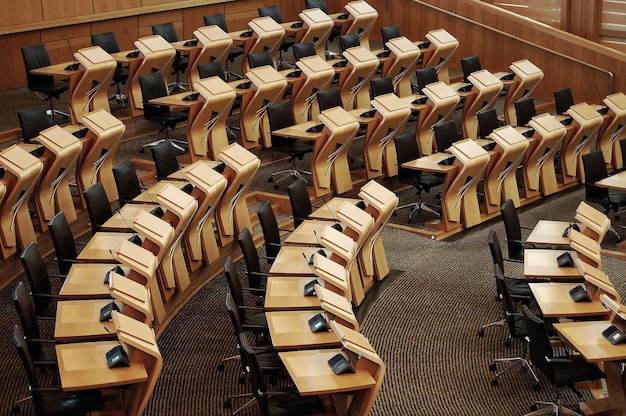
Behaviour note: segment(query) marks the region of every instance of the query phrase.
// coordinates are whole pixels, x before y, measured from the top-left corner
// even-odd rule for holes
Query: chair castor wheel
[[[491,385],[494,386],[498,386],[499,384],[499,383],[498,379],[494,379],[491,381]]]
[[[485,332],[484,329],[480,329],[477,331],[477,335],[480,337],[484,337]]]
[[[540,385],[538,384],[534,384],[533,383],[532,388],[535,391],[539,391],[540,389]]]
[[[224,371],[224,364],[220,364],[217,366],[217,370],[220,371]]]
[[[223,406],[226,410],[227,409],[231,408],[232,404],[230,400],[225,400],[223,404]]]
[[[493,363],[489,365],[489,370],[493,372],[496,371],[496,365],[497,364]]]
[[[506,340],[504,343],[505,346],[507,347],[511,347],[511,342],[510,340]]]

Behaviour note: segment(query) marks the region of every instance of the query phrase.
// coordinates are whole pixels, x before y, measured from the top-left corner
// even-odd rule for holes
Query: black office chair
[[[242,333],[239,337],[240,352],[243,358],[249,366],[249,375],[250,387],[255,400],[258,403],[260,411],[263,416],[300,416],[311,415],[319,413],[326,413],[326,409],[318,396],[302,396],[296,391],[290,388],[268,390],[266,384],[265,377],[258,358],[257,351],[252,347],[247,339],[246,335]]]
[[[624,138],[619,140],[619,146],[622,157],[622,165],[623,166],[619,167],[618,171],[621,171],[626,170],[626,138]]]
[[[142,188],[136,171],[133,165],[133,161],[129,159],[112,168],[112,171],[118,193],[118,199],[120,208],[129,203],[133,203],[134,198],[141,194]]]
[[[574,105],[574,101],[572,93],[570,87],[566,87],[554,91],[553,94],[555,101],[555,111],[557,115],[561,115],[565,114],[570,107]]]
[[[83,193],[87,207],[92,234],[102,230],[102,225],[112,217],[113,213],[105,189],[101,182],[97,182],[86,189]]]
[[[267,283],[267,273],[262,272],[259,255],[252,236],[248,228],[246,227],[238,234],[238,243],[241,250],[246,268],[246,275],[247,273],[249,287],[258,290],[257,296],[263,296]]]
[[[417,201],[409,204],[402,205],[396,208],[395,211],[406,208],[412,208],[408,216],[408,222],[411,223],[414,213],[423,210],[434,214],[439,218],[440,212],[437,206],[432,206],[422,201],[421,196],[422,192],[430,192],[431,188],[443,185],[444,181],[442,177],[430,173],[417,170],[409,169],[402,167],[403,163],[422,157],[415,137],[415,133],[405,133],[394,138],[396,149],[398,168],[398,182],[410,185],[414,187],[416,191]]]
[[[329,14],[326,0],[305,0],[305,5],[306,9],[310,9],[317,8],[326,14]],[[332,42],[341,34],[341,27],[333,27],[329,37],[329,41]]]
[[[229,79],[231,75],[236,78],[243,78],[241,74],[231,73],[229,66],[229,62],[232,63],[240,56],[242,56],[244,51],[242,47],[232,46],[229,51],[226,63],[225,74],[225,80]],[[203,17],[205,26],[215,25],[221,28],[224,32],[228,33],[229,32],[224,14],[216,14],[212,15],[208,15]]]
[[[120,104],[125,105],[127,101],[127,95],[121,92],[120,85],[125,85],[129,77],[129,68],[123,66],[119,61],[112,78],[113,85],[116,87],[116,94],[109,97],[109,100],[115,100]],[[93,34],[91,35],[92,45],[100,47],[109,54],[120,52],[120,48],[116,37],[115,32],[104,32],[106,33]]]
[[[63,212],[61,211],[54,216],[48,223],[50,235],[55,249],[58,267],[60,275],[67,275],[70,269],[72,264],[76,263],[78,254],[74,237],[71,231],[71,229]]]
[[[188,85],[180,80],[180,74],[185,72],[188,66],[188,57],[183,55],[177,50],[172,66],[172,70],[176,78],[175,83],[168,85],[169,92],[179,92],[188,89]],[[152,25],[152,31],[154,35],[159,35],[169,43],[178,42],[179,40],[174,24],[170,22],[162,24]]]
[[[265,257],[268,264],[272,264],[279,252],[282,245],[281,238],[281,232],[291,232],[288,230],[279,228],[277,220],[270,201],[266,201],[260,205],[257,211],[257,215],[260,223],[264,239]]]
[[[65,118],[69,117],[69,113],[58,110],[54,108],[54,99],[60,99],[61,94],[69,89],[69,85],[65,82],[61,81],[56,81],[52,75],[43,75],[31,74],[31,70],[51,65],[49,55],[45,44],[41,43],[36,45],[21,48],[22,55],[26,71],[27,83],[28,89],[44,96],[43,101],[49,101],[49,107],[48,114],[52,121],[57,113]]]
[[[245,303],[243,288],[232,257],[229,256],[226,260],[224,266],[224,271],[231,294],[236,305],[241,319],[242,326],[246,331],[250,331],[259,336],[264,337],[269,335],[265,312],[262,308],[250,306]],[[263,294],[259,290],[251,288],[245,288],[251,293],[257,295]]]
[[[29,347],[24,338],[24,334],[16,324],[12,332],[12,340],[15,347],[22,362],[29,384],[29,390],[37,416],[60,415],[82,415],[94,411],[102,411],[106,408],[102,393],[98,390],[86,390],[66,392],[57,386],[41,386],[38,379],[36,370]]]
[[[296,167],[296,159],[303,160],[305,155],[313,152],[313,146],[301,140],[273,134],[274,131],[287,127],[295,125],[295,122],[290,101],[283,101],[267,107],[267,114],[271,136],[272,150],[287,154],[289,157],[290,168],[272,173],[268,180],[274,183],[274,189],[278,189],[280,182],[288,178],[296,179],[303,178],[303,174],[311,175],[311,171],[301,170]]]
[[[526,338],[528,335],[526,323],[524,317],[516,308],[510,296],[499,267],[495,266],[496,276],[496,280],[502,295],[501,303],[504,317],[508,331],[508,335],[505,344],[509,348],[513,339],[523,340],[524,344],[524,351],[523,355],[513,357],[501,358],[496,358],[489,367],[490,371],[496,372],[491,382],[493,386],[499,385],[499,376],[517,368],[524,368],[530,373],[534,380],[533,389],[538,391],[539,385],[539,380],[527,358],[527,343]],[[509,365],[502,370],[497,371],[498,363],[508,363]]]
[[[53,320],[56,318],[57,301],[59,297],[57,293],[53,293],[49,275],[44,261],[35,242],[31,242],[27,246],[20,254],[20,261],[23,267],[29,283],[33,303],[35,310],[35,314],[38,319]]]
[[[468,76],[477,71],[482,70],[482,68],[479,57],[478,55],[475,55],[467,57],[461,58],[461,63],[463,74],[463,82],[469,83]]]
[[[361,46],[360,38],[358,34],[350,34],[338,36],[338,38],[340,53],[342,53],[349,48],[359,46]]]
[[[533,248],[533,246],[526,243],[522,235],[522,229],[528,230],[532,230],[532,228],[522,227],[520,223],[516,208],[512,200],[508,199],[501,205],[500,210],[506,234],[508,254],[509,259],[521,262],[524,260],[524,248]]]
[[[287,187],[287,191],[290,202],[294,224],[294,228],[297,228],[303,221],[309,217],[313,210],[312,204],[306,188],[306,182],[302,179],[298,179]]]
[[[381,27],[381,32],[383,47],[384,49],[388,49],[386,45],[389,40],[403,36],[402,35],[398,25],[393,25],[391,26]]]
[[[582,159],[584,175],[585,193],[585,199],[588,203],[599,205],[604,208],[605,215],[612,211],[617,213],[616,218],[619,219],[620,209],[626,206],[626,195],[625,193],[603,187],[596,186],[595,183],[609,176],[607,170],[603,155],[601,150],[596,150],[582,155]]]
[[[259,17],[271,17],[276,23],[280,24],[284,23],[281,14],[280,9],[278,5],[272,5],[265,7],[258,7],[258,13]],[[292,48],[295,42],[293,36],[285,36],[280,47],[279,51],[279,55],[278,68],[283,70],[284,61],[282,55],[283,52],[287,52],[291,48]]]
[[[317,94],[317,99],[320,113],[328,109],[336,107],[343,107],[340,90],[336,87],[335,87],[324,90],[319,90]]]
[[[176,172],[180,169],[176,155],[175,149],[171,142],[167,140],[165,140],[151,147],[152,154],[155,165],[157,180],[167,180],[168,176]]]
[[[438,75],[435,67],[429,67],[421,69],[415,71],[416,80],[417,84],[417,89],[415,92],[419,94],[423,94],[423,88],[432,83],[438,82]]]
[[[567,409],[562,402],[561,391],[562,387],[568,387],[581,396],[575,389],[575,383],[590,381],[606,378],[606,374],[599,369],[595,364],[587,362],[582,355],[575,354],[555,356],[546,324],[543,320],[533,314],[526,305],[522,305],[522,312],[525,319],[529,341],[529,353],[531,364],[547,377],[550,382],[557,390],[557,395],[554,402],[536,402],[531,409],[533,415],[546,414],[565,414],[578,415],[574,411]],[[538,411],[539,406],[548,406]]]
[[[394,90],[393,81],[391,77],[381,77],[377,78],[370,79],[370,98],[372,99],[378,96],[395,92]]]
[[[197,66],[199,77],[201,79],[212,77],[218,77],[223,80],[226,81],[225,73],[223,68],[221,62],[216,60],[216,61],[207,62],[199,64]]]
[[[267,51],[263,52],[253,53],[247,56],[248,62],[250,68],[256,68],[264,66],[269,66],[274,67],[274,63],[272,59],[271,54]]]
[[[523,99],[519,100],[514,103],[515,111],[516,111],[517,125],[519,127],[526,127],[532,118],[537,115],[533,97]]]
[[[293,45],[293,49],[294,63],[305,57],[315,56],[316,54],[315,44],[312,42],[305,42],[303,43],[298,43]]]
[[[485,139],[496,129],[500,127],[504,126],[504,122],[498,118],[497,114],[496,109],[493,108],[488,110],[476,113],[477,117],[479,129],[479,138]]]
[[[445,152],[453,144],[458,141],[462,139],[461,133],[457,131],[454,120],[449,120],[442,123],[436,123],[433,127],[438,152]]]
[[[146,75],[139,76],[139,81],[143,99],[144,113],[144,119],[160,124],[163,128],[159,131],[164,131],[167,139],[169,139],[169,129],[174,129],[178,123],[187,120],[187,114],[180,111],[171,111],[169,106],[152,104],[148,103],[152,99],[159,98],[168,95],[167,89],[161,71],[157,71]]]
[[[17,112],[18,118],[22,134],[22,140],[26,143],[32,143],[32,139],[36,138],[40,133],[40,132],[49,128],[53,125],[51,118],[47,115],[47,110],[45,106],[38,106],[18,111]]]
[[[25,339],[29,347],[34,365],[38,367],[49,367],[53,368],[57,367],[57,361],[55,347],[55,341],[52,339],[43,339],[37,320],[34,304],[23,282],[19,281],[13,292],[13,303],[20,320]]]

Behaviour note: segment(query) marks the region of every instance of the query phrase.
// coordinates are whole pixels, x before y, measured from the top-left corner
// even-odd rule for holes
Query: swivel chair
[[[207,63],[198,64],[197,67],[200,79],[208,78],[211,77],[216,76],[225,81],[226,81],[225,73],[223,68],[221,62],[216,60],[217,61],[205,62]]]
[[[265,254],[268,264],[272,264],[279,252],[282,245],[280,231],[287,232],[291,230],[280,229],[274,212],[271,203],[268,201],[263,202],[257,210],[257,214],[263,233],[265,250]]]
[[[109,97],[109,100],[115,100],[124,107],[128,99],[126,94],[121,93],[120,84],[125,85],[129,77],[129,68],[123,66],[119,61],[112,78],[113,84],[116,88],[116,94]],[[106,33],[92,34],[91,36],[92,44],[95,46],[100,46],[105,51],[110,54],[120,52],[120,48],[114,32],[104,32]]]
[[[316,55],[315,43],[311,42],[306,42],[293,45],[293,50],[294,62],[296,62],[303,58]]]
[[[457,131],[454,120],[449,120],[439,124],[435,124],[433,128],[438,152],[445,152],[453,144],[461,139],[461,134]]]
[[[378,96],[395,92],[394,89],[393,82],[391,77],[382,77],[378,78],[374,78],[370,80],[370,98],[372,99]]]
[[[50,276],[36,244],[32,241],[20,254],[20,261],[27,277],[31,292],[35,315],[38,319],[53,320],[56,318],[56,314],[58,295],[52,292],[52,287],[50,281]]]
[[[387,42],[392,39],[397,38],[402,36],[398,25],[393,25],[391,26],[381,27],[381,32],[383,47],[384,50],[388,49],[386,45]]]
[[[86,189],[83,193],[87,206],[92,234],[102,230],[102,225],[113,216],[113,212],[104,188],[101,182],[97,182]]]
[[[186,83],[180,81],[180,73],[184,73],[189,65],[188,57],[182,56],[180,52],[177,51],[172,65],[172,69],[176,77],[175,83],[168,85],[169,91],[172,92],[179,92],[188,89],[188,87]],[[153,35],[159,35],[169,43],[178,42],[178,36],[174,24],[170,22],[162,24],[152,25],[152,29]]]
[[[397,207],[396,210],[407,208],[412,208],[408,216],[408,222],[411,223],[413,215],[417,212],[423,210],[435,214],[438,218],[441,215],[436,206],[432,206],[422,201],[421,196],[422,192],[430,192],[431,188],[443,185],[444,181],[442,177],[426,172],[411,169],[403,168],[402,164],[409,161],[417,159],[421,157],[414,133],[405,133],[394,138],[396,149],[398,168],[398,182],[410,185],[415,188],[418,201]]]
[[[127,203],[132,203],[134,198],[141,194],[142,188],[132,161],[129,159],[112,168],[112,171],[118,193],[118,200],[121,208]]]
[[[306,188],[306,181],[303,179],[298,179],[287,187],[287,190],[290,202],[294,224],[294,229],[298,227],[304,220],[308,219],[309,215],[312,213],[313,209],[308,192]]]
[[[259,291],[259,296],[262,296],[261,292],[264,292],[267,284],[267,274],[262,272],[259,255],[252,236],[248,228],[244,227],[238,236],[238,243],[241,250],[246,268],[246,272],[248,279],[249,288],[250,287]]]
[[[585,187],[585,200],[589,203],[599,205],[604,208],[604,213],[607,214],[611,211],[617,213],[616,218],[619,219],[620,209],[626,206],[626,195],[625,193],[603,187],[596,186],[595,183],[609,176],[607,170],[605,162],[601,150],[597,150],[582,155],[582,159],[585,179],[584,183]]]
[[[416,78],[417,84],[417,93],[422,95],[422,89],[428,85],[439,81],[437,72],[435,67],[426,67],[428,68],[423,68],[415,71]]]
[[[224,266],[224,271],[230,291],[230,293],[241,317],[242,326],[246,331],[250,331],[261,337],[267,336],[269,332],[264,310],[262,308],[247,306],[245,302],[243,290],[239,276],[231,256],[226,259]],[[251,288],[246,289],[254,295],[262,295],[263,291]]]
[[[273,6],[261,7],[258,8],[258,13],[259,17],[271,17],[277,24],[282,24],[283,22],[279,6],[277,5],[271,5]],[[287,52],[294,44],[294,38],[285,36],[283,40],[279,50],[279,57],[278,68],[283,70],[283,65],[284,63],[282,55],[283,52]]]
[[[176,172],[180,169],[176,156],[174,147],[169,140],[165,140],[151,147],[152,154],[155,165],[157,180],[167,180],[168,176]]]
[[[524,248],[533,248],[533,246],[528,246],[522,237],[522,229],[533,230],[529,228],[521,226],[516,209],[512,200],[508,198],[501,206],[500,210],[505,229],[509,259],[516,261],[523,262],[524,258]]]
[[[492,108],[485,111],[476,114],[478,122],[478,135],[480,139],[485,139],[496,129],[503,126],[505,124],[498,118],[497,114],[496,109]]]
[[[555,111],[557,115],[564,115],[569,108],[574,105],[574,101],[572,93],[570,87],[566,87],[554,91],[553,94],[555,101]]]
[[[22,133],[22,139],[24,143],[32,143],[32,139],[36,138],[40,133],[42,131],[52,126],[52,121],[48,114],[45,106],[39,106],[17,111],[17,113]]]
[[[467,83],[470,82],[467,77],[474,72],[481,70],[482,68],[479,57],[478,55],[475,55],[467,57],[461,58],[461,63],[463,74],[463,82]]]
[[[519,100],[514,103],[517,120],[517,127],[523,127],[527,126],[531,119],[537,115],[536,108],[535,109],[534,99],[532,97]]]
[[[48,114],[52,121],[57,113],[65,118],[69,117],[68,113],[55,109],[53,99],[60,99],[60,95],[69,89],[69,85],[65,82],[60,81],[56,81],[52,75],[42,75],[32,74],[31,70],[51,65],[49,55],[45,44],[41,43],[36,45],[21,48],[22,55],[26,71],[27,83],[28,89],[44,96],[43,101],[49,101],[49,106]]]
[[[242,47],[234,46],[229,51],[226,63],[225,74],[225,78],[226,82],[232,74],[233,77],[241,79],[242,75],[231,72],[229,67],[228,62],[233,63],[238,57],[243,55],[244,51]],[[213,15],[208,15],[203,17],[205,25],[209,26],[211,25],[215,25],[221,28],[224,32],[228,33],[228,29],[226,21],[224,14],[215,14]]]

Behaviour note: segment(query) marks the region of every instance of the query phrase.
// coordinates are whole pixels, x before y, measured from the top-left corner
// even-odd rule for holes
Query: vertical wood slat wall
[[[476,0],[367,0],[380,13],[373,35],[378,39],[381,27],[398,23],[404,35],[415,40],[422,39],[428,30],[443,27],[460,40],[460,47],[451,61],[452,67],[459,68],[460,57],[478,54],[484,67],[494,70],[506,70],[512,61],[527,58],[544,70],[546,76],[535,96],[549,98],[553,90],[569,84],[576,93],[576,99],[595,101],[608,93],[608,79],[606,74],[584,67],[546,51],[518,41],[524,39],[614,72],[616,76],[613,91],[626,91],[626,85],[621,74],[626,73],[624,55],[598,45],[542,25],[529,24],[528,20],[490,5],[497,0],[480,1]],[[131,41],[124,31],[128,30],[131,39],[151,34],[151,24],[174,21],[180,37],[189,38],[196,28],[203,25],[202,16],[215,13],[225,13],[230,30],[245,30],[249,20],[257,16],[257,8],[264,5],[279,4],[284,20],[295,20],[300,10],[304,9],[304,0],[265,0],[261,2],[250,0],[238,0],[227,2],[121,17],[107,20],[14,33],[0,36],[4,54],[4,73],[0,80],[0,90],[24,86],[26,81],[19,47],[40,42],[46,42],[53,62],[61,62],[72,59],[67,43],[68,38],[73,51],[90,45],[90,34],[114,30],[122,49],[132,49]],[[582,17],[600,10],[599,2],[610,0],[562,0],[569,8],[561,13],[575,32],[589,32],[594,26]],[[166,0],[93,0],[92,7],[99,11],[114,10],[122,4],[127,5],[163,3],[173,3]],[[19,3],[20,10],[26,10],[33,15],[43,14],[43,7],[38,9],[32,5],[59,2],[67,7],[71,6],[74,0],[27,0]],[[327,0],[330,12],[341,12],[347,0]],[[458,17],[463,17],[511,34],[505,36]],[[429,6],[430,5],[453,12],[442,12]],[[1,22],[6,23],[8,12]],[[11,24],[23,17],[16,17]],[[83,4],[85,0],[75,0]]]

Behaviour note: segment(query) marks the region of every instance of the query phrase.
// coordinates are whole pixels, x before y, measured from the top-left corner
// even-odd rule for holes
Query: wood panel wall
[[[403,34],[413,40],[423,39],[429,30],[443,27],[460,40],[460,46],[450,62],[453,68],[460,69],[460,57],[479,54],[483,66],[493,70],[507,70],[512,61],[527,58],[544,70],[546,76],[534,96],[550,100],[553,90],[566,86],[571,87],[577,100],[595,102],[609,93],[609,79],[607,74],[561,56],[565,55],[615,73],[613,91],[626,91],[626,82],[622,74],[626,73],[626,56],[612,49],[547,26],[531,22],[527,19],[478,0],[367,0],[380,14],[372,37],[380,39],[380,27],[398,24]],[[257,8],[264,5],[277,4],[285,21],[294,20],[304,7],[304,0],[266,0],[262,2],[243,0],[181,8],[172,7],[172,0],[150,0],[150,5],[159,4],[161,11],[7,34],[0,36],[0,42],[4,47],[4,75],[0,80],[0,90],[25,86],[26,80],[20,50],[21,46],[45,42],[49,50],[52,62],[71,60],[71,52],[90,45],[90,34],[111,30],[115,31],[122,49],[133,49],[131,39],[151,34],[151,24],[174,22],[180,38],[189,38],[196,28],[203,25],[203,15],[225,13],[230,31],[246,30],[248,21],[258,15]],[[580,32],[593,31],[580,15],[598,13],[598,1],[570,0],[570,4],[584,10],[570,13],[569,23]],[[67,8],[74,0],[27,0],[20,3],[11,24],[26,18],[21,16],[43,16],[45,2],[62,2]],[[98,0],[93,2],[94,13],[108,13],[123,5],[149,4],[144,0]],[[346,0],[327,0],[329,12],[342,12]],[[83,8],[85,2],[76,0]],[[188,4],[192,0],[178,2]]]

